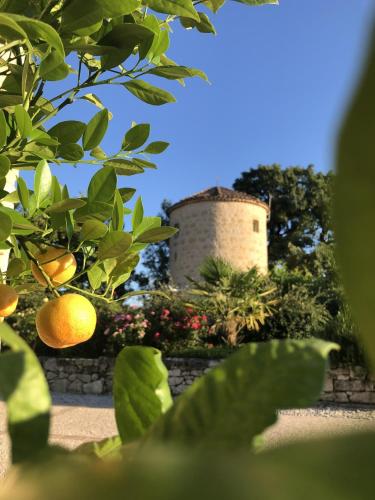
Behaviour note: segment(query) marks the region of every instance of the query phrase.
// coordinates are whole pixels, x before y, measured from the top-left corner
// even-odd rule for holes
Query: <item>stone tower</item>
[[[198,279],[198,270],[204,259],[208,256],[214,256],[219,257],[229,262],[236,268],[240,270],[247,270],[255,266],[263,273],[267,272],[268,265],[267,244],[267,221],[269,213],[269,208],[267,204],[247,194],[222,187],[213,187],[186,198],[175,204],[169,209],[171,225],[179,228],[179,233],[170,239],[170,270],[174,283],[181,287],[186,286],[187,282],[185,275]]]

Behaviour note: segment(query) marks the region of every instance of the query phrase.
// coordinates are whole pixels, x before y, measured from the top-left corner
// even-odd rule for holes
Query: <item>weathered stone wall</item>
[[[185,275],[197,278],[197,270],[207,256],[216,256],[228,261],[235,267],[241,270],[247,270],[256,265],[261,272],[267,272],[268,265],[267,246],[267,209],[263,204],[235,201],[203,201],[198,203],[187,204],[173,210],[171,214],[171,225],[179,227],[179,233],[170,239],[170,269],[174,282],[179,286],[186,286]],[[253,225],[257,220],[258,232],[254,231]]]
[[[83,394],[94,394],[98,395],[111,393],[114,359],[103,357],[95,359],[81,359],[47,358],[40,358],[51,390],[55,392],[67,392]],[[371,378],[362,367],[341,367],[328,370],[324,388],[320,400],[325,402],[342,403],[352,403],[375,404],[375,378]],[[173,395],[181,394],[194,380],[219,363],[218,359],[214,360],[183,358],[168,358],[164,360],[169,370],[169,381]]]

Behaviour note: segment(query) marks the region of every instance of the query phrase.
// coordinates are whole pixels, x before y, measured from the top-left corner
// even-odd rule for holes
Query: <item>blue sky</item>
[[[109,152],[115,150],[132,121],[152,123],[152,140],[167,140],[172,146],[163,154],[156,157],[160,169],[137,176],[121,178],[121,186],[136,187],[143,198],[147,215],[156,214],[164,197],[174,201],[217,183],[229,187],[241,172],[257,164],[279,163],[283,166],[314,164],[318,170],[326,171],[333,167],[334,145],[337,129],[359,69],[373,11],[374,0],[280,0],[280,5],[252,8],[230,1],[212,19],[217,30],[216,36],[181,29],[177,24],[168,55],[179,63],[205,70],[210,80],[211,86],[199,79],[188,80],[185,88],[163,79],[148,79],[152,83],[173,91],[178,103],[155,107],[144,104],[120,87],[95,91],[114,115],[102,147]],[[91,166],[84,165],[75,170],[64,165],[55,170],[61,180],[71,186],[71,194],[83,193],[94,170]],[[63,119],[72,118],[88,121],[96,109],[87,103],[72,106]]]

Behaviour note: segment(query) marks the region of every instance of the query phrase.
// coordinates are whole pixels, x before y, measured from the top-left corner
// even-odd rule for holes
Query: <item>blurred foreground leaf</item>
[[[28,346],[7,324],[3,323],[0,327],[0,338],[12,349],[0,355],[0,391],[7,404],[8,428],[12,444],[12,459],[14,463],[31,459],[47,446],[49,428],[51,400],[47,383],[42,369],[35,355]]]

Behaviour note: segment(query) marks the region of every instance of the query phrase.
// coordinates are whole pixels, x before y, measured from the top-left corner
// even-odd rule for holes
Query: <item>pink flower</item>
[[[181,327],[182,323],[180,321],[176,321],[175,324],[175,325],[177,328]]]
[[[202,321],[207,322],[208,318],[206,315],[202,315],[201,318]]]
[[[134,304],[129,307],[134,310],[139,308],[138,307],[136,304]]]
[[[133,319],[133,315],[131,314],[126,314],[124,318],[125,320],[130,321]]]
[[[200,323],[198,322],[195,322],[191,323],[191,328],[194,330],[198,330],[200,327]]]
[[[187,308],[186,309],[186,310],[188,314],[192,314],[194,312],[193,308],[189,307]]]
[[[161,335],[160,332],[156,332],[154,335],[155,340],[156,339],[159,339]]]
[[[147,328],[149,326],[150,322],[146,319],[140,324],[144,327]]]
[[[138,319],[142,316],[140,314],[136,314],[135,317],[135,319]]]

